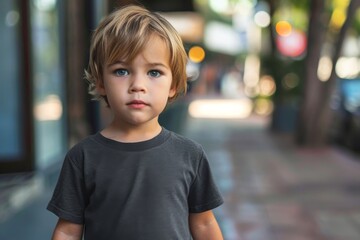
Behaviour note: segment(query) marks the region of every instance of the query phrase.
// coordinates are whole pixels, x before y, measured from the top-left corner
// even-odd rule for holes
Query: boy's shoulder
[[[182,135],[181,134],[170,131],[171,135],[170,139],[172,144],[176,145],[176,146],[185,148],[186,149],[193,149],[199,151],[203,151],[203,148],[201,144],[192,139]]]
[[[96,146],[97,145],[95,140],[97,133],[96,134],[90,135],[85,137],[75,144],[69,149],[67,154],[70,155],[78,155],[83,153],[84,151],[85,150],[90,149],[94,149]]]
[[[165,128],[165,131],[167,131],[171,133],[171,136],[172,140],[181,142],[193,145],[201,145],[195,141],[194,140],[183,135],[172,131],[170,130],[166,130]]]

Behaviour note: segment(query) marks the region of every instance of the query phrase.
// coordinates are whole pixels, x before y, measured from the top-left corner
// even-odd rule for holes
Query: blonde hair
[[[186,68],[187,56],[181,39],[179,35],[172,25],[164,18],[157,13],[148,10],[139,6],[131,5],[119,9],[112,13],[102,20],[92,36],[90,51],[90,56],[88,68],[85,72],[85,77],[89,83],[89,92],[95,99],[99,99],[103,98],[108,103],[106,96],[101,96],[97,93],[96,88],[98,81],[103,81],[103,69],[105,65],[111,64],[117,61],[120,57],[128,61],[133,60],[143,49],[152,35],[155,34],[164,40],[170,52],[170,66],[173,78],[171,87],[176,90],[176,94],[170,100],[174,99],[179,95],[186,92],[187,84]]]

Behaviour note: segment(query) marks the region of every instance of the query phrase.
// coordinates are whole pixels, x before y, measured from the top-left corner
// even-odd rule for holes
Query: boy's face
[[[124,126],[136,126],[146,124],[158,124],[158,115],[164,110],[169,97],[175,96],[175,89],[171,89],[172,79],[172,72],[169,63],[169,51],[165,42],[160,37],[153,35],[149,40],[147,44],[141,52],[129,63],[120,57],[117,62],[103,67],[103,82],[97,85],[97,90],[99,94],[106,95],[111,109],[114,114],[115,120],[119,122]]]

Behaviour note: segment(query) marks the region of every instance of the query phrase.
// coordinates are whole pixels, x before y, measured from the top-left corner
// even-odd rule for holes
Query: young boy
[[[113,115],[113,121],[102,131],[83,140],[68,152],[53,196],[47,208],[59,217],[53,236],[54,240],[66,239],[105,240],[122,239],[126,240],[215,239],[223,239],[217,222],[211,210],[224,202],[213,181],[207,159],[200,145],[163,128],[158,124],[158,116],[164,109],[168,101],[185,92],[187,79],[185,70],[187,58],[180,38],[174,29],[162,16],[137,6],[128,6],[116,11],[104,19],[97,28],[92,39],[89,67],[85,74],[90,83],[90,92],[98,98],[104,99]]]

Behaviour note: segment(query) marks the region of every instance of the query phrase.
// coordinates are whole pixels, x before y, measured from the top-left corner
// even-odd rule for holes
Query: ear
[[[106,95],[106,91],[105,89],[103,80],[98,80],[96,83],[96,90],[99,95],[104,96]]]
[[[170,99],[174,97],[176,93],[176,89],[174,87],[170,89],[168,97]]]

